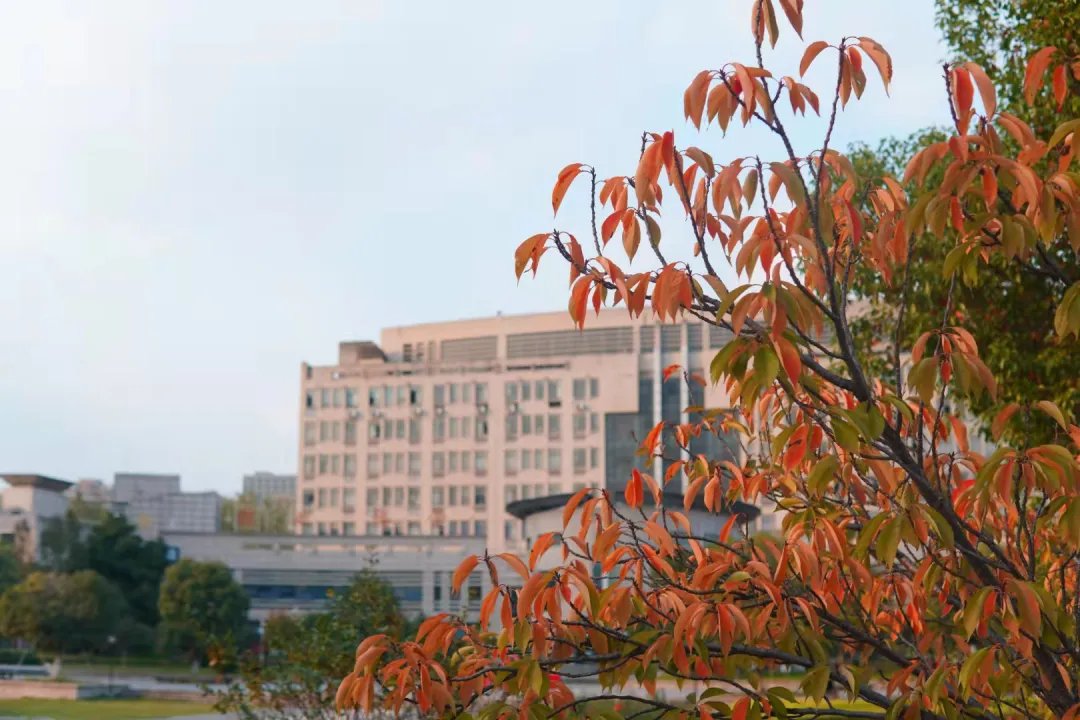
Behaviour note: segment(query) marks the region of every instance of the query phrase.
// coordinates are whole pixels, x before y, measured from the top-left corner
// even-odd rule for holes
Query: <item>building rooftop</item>
[[[72,487],[73,483],[67,481],[38,474],[26,473],[0,473],[0,475],[10,486],[17,487],[31,487],[61,493]]]

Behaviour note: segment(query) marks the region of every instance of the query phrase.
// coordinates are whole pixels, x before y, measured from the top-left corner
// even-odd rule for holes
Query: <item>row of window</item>
[[[432,419],[433,442],[442,442],[447,439],[473,439],[485,442],[489,436],[489,422],[486,416],[448,416],[439,415]],[[511,413],[505,417],[505,434],[507,440],[515,440],[519,436],[542,436],[546,433],[549,439],[555,440],[561,437],[561,416],[557,414],[529,414]],[[314,446],[321,443],[334,443],[343,442],[347,445],[355,445],[357,440],[357,428],[355,421],[305,421],[303,428],[304,446]],[[375,444],[383,440],[407,440],[412,444],[419,444],[422,439],[421,422],[419,418],[399,419],[385,418],[369,422],[368,429],[369,444]],[[578,412],[571,417],[574,437],[583,437],[587,434],[599,432],[600,424],[598,413]]]
[[[533,381],[529,380],[509,381],[505,383],[505,397],[510,403],[527,402],[534,400],[561,403],[561,384],[559,380],[542,379]],[[373,386],[368,389],[367,405],[371,407],[386,408],[401,406],[423,407],[423,388],[417,385],[403,384],[394,386],[389,385]],[[488,387],[486,382],[441,383],[433,386],[433,402],[436,407],[465,403],[483,404],[488,402]],[[310,410],[318,408],[356,408],[358,404],[358,394],[355,388],[338,387],[311,389],[306,392],[305,407]],[[599,378],[575,378],[572,383],[572,395],[575,402],[599,396]]]
[[[562,473],[562,450],[558,448],[512,449],[504,450],[503,471],[508,476],[531,470],[542,471],[557,475]],[[436,451],[431,454],[431,473],[433,477],[443,477],[449,474],[472,473],[478,476],[486,476],[489,471],[488,451]],[[366,460],[366,477],[373,480],[383,475],[406,475],[410,477],[422,477],[422,456],[420,452],[368,453]],[[356,477],[356,454],[310,454],[303,457],[303,477],[309,479],[323,475]],[[572,450],[572,470],[575,475],[599,468],[600,456],[598,447],[583,448],[579,447]]]
[[[432,534],[443,536],[447,535],[461,537],[487,537],[487,525],[485,520],[477,520],[451,520],[445,526],[440,524],[432,526]],[[365,535],[401,536],[406,535],[422,535],[422,527],[420,521],[409,521],[405,522],[366,522]],[[356,532],[356,524],[352,522],[343,522],[340,526],[335,522],[302,523],[302,535],[335,536],[353,536]],[[504,531],[508,539],[513,539],[517,531],[509,521]],[[436,600],[440,593],[436,592]],[[442,589],[436,586],[436,590]]]

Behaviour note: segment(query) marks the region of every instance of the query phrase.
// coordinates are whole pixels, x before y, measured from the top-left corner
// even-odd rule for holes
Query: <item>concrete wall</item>
[[[0,699],[7,700],[14,700],[26,698],[43,699],[77,700],[125,695],[127,687],[119,685],[89,685],[70,682],[61,682],[41,680],[0,680]]]

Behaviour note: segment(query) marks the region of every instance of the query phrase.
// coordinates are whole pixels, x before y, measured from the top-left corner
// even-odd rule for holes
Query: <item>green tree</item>
[[[330,592],[326,611],[301,616],[279,615],[270,618],[264,626],[262,649],[244,655],[241,660],[239,677],[218,695],[216,707],[220,712],[231,712],[246,720],[286,720],[297,717],[324,719],[335,718],[334,703],[335,684],[326,682],[328,677],[340,677],[352,670],[354,648],[362,639],[374,634],[385,633],[393,637],[407,637],[408,629],[390,585],[369,570],[363,570],[342,592]]]
[[[73,510],[69,508],[65,514],[57,517],[49,518],[41,532],[39,540],[41,563],[48,570],[67,573],[88,568],[86,536],[86,527]]]
[[[32,643],[37,650],[48,652],[102,652],[110,649],[109,636],[117,636],[129,611],[122,593],[98,573],[85,570],[70,574],[34,572],[21,582],[7,589],[0,598],[0,634],[9,639],[22,639]]]
[[[195,658],[206,657],[210,652],[228,648],[244,641],[249,634],[247,616],[249,600],[244,590],[233,578],[227,566],[218,562],[198,562],[187,557],[168,568],[161,584],[159,599],[161,627],[169,645]]]
[[[22,580],[25,568],[19,557],[18,557],[12,544],[6,543],[0,543],[0,593],[2,593]]]
[[[168,563],[166,545],[158,540],[146,541],[138,535],[135,526],[122,516],[112,515],[92,528],[86,539],[86,552],[87,566],[104,576],[120,588],[130,605],[133,618],[138,622],[149,627],[157,626],[159,589]]]

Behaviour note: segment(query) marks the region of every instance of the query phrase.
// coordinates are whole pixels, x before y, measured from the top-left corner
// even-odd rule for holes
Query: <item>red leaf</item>
[[[643,498],[643,482],[640,472],[634,468],[625,489],[625,498],[628,505],[633,508],[638,508],[642,504]]]
[[[548,232],[531,236],[521,243],[515,252],[515,273],[519,280],[530,260],[533,262],[532,269],[535,276],[539,258],[545,247],[546,241],[549,236]]]
[[[957,67],[952,73],[954,105],[958,118],[957,127],[967,128],[968,116],[971,109],[974,95],[974,89],[970,73]]]
[[[1024,92],[1025,100],[1029,105],[1033,103],[1035,97],[1043,83],[1045,73],[1057,48],[1053,46],[1047,46],[1037,51],[1030,59],[1025,70],[1024,85]]]
[[[663,380],[666,381],[674,374],[678,372],[681,366],[678,364],[672,364],[663,369]]]
[[[997,103],[995,87],[983,69],[977,64],[973,62],[966,62],[960,66],[967,70],[971,75],[978,89],[983,104],[986,117],[992,117],[996,112]]]
[[[564,167],[559,174],[552,193],[552,202],[554,214],[556,214],[570,185],[581,171],[582,163],[572,163]]]
[[[534,571],[538,560],[550,547],[554,539],[554,533],[549,532],[543,534],[538,537],[530,553],[529,562],[529,567],[530,571]]]
[[[1065,64],[1061,64],[1052,72],[1052,84],[1054,96],[1057,103],[1057,110],[1061,112],[1065,100],[1067,91],[1066,70]]]
[[[478,557],[475,555],[470,555],[464,559],[454,572],[452,578],[452,588],[455,593],[459,593],[462,585],[465,580],[474,569],[478,563]]]

